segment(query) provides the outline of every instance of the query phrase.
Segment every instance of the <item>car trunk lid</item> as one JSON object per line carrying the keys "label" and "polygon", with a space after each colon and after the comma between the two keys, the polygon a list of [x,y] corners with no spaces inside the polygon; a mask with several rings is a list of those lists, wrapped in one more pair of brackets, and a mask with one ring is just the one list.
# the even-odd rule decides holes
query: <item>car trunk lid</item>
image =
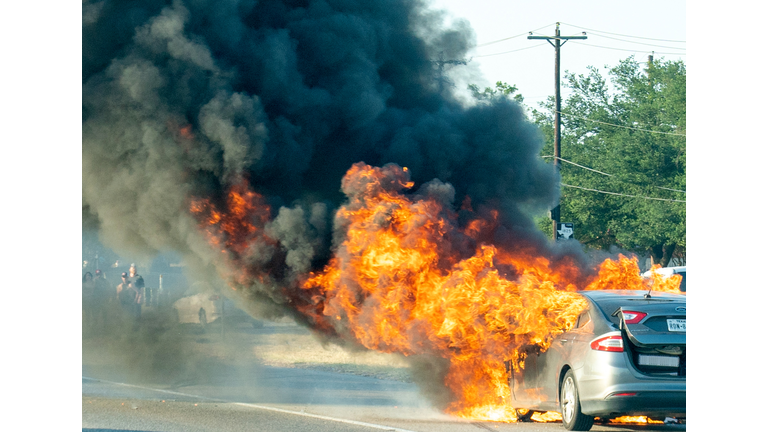
{"label": "car trunk lid", "polygon": [[619,312],[621,316],[621,327],[625,329],[628,337],[636,346],[661,345],[686,345],[686,307],[684,302],[669,301],[665,302],[648,301],[636,301],[629,305],[621,307]]}
{"label": "car trunk lid", "polygon": [[641,373],[651,375],[664,375],[685,376],[686,360],[686,309],[684,301],[661,301],[650,299],[638,299],[625,306],[620,307],[616,312],[621,320],[620,325],[633,364]]}

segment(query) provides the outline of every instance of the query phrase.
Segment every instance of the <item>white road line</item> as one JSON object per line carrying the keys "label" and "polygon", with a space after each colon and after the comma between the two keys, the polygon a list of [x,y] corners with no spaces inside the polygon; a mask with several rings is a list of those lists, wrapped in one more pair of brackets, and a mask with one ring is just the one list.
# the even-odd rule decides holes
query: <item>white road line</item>
{"label": "white road line", "polygon": [[147,390],[176,395],[189,397],[193,397],[207,400],[228,403],[245,407],[301,416],[354,425],[395,432],[415,432],[415,431],[382,425],[351,420],[319,415],[303,412],[289,410],[261,405],[247,403],[231,402],[221,399],[211,398],[198,395],[158,389],[135,385],[115,382],[88,377],[81,377],[86,380],[96,381],[110,384]]}
{"label": "white road line", "polygon": [[278,412],[302,416],[337,422],[385,430],[397,432],[416,432],[410,430],[375,424],[351,420],[306,413],[259,405],[246,403],[238,403],[236,402],[231,404],[254,408]]}

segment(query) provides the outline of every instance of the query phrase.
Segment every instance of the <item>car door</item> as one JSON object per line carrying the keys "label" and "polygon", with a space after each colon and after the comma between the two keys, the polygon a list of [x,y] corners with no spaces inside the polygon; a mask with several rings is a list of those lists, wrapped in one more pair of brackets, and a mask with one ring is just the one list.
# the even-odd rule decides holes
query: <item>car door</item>
{"label": "car door", "polygon": [[585,309],[579,316],[573,329],[558,336],[554,339],[549,349],[538,356],[538,377],[537,385],[541,390],[542,407],[546,407],[551,410],[557,409],[557,398],[559,383],[560,372],[565,364],[573,357],[572,352],[574,348],[574,341],[579,341],[589,336],[593,329],[591,317],[589,311]]}
{"label": "car door", "polygon": [[595,322],[592,316],[599,317],[599,311],[595,310],[589,310],[582,312],[579,319],[578,327],[571,332],[572,336],[567,361],[572,368],[577,369],[583,367],[586,356],[589,349],[590,342],[595,338]]}
{"label": "car door", "polygon": [[538,400],[536,392],[537,384],[539,348],[537,345],[529,345],[521,348],[521,356],[511,361],[509,368],[510,382],[509,382],[513,400],[517,402],[516,407],[529,409],[538,404]]}

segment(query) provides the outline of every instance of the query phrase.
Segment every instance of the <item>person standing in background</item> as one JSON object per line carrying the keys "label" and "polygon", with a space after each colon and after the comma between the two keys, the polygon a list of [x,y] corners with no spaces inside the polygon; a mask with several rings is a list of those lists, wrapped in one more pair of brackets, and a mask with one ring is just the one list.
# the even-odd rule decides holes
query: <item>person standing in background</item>
{"label": "person standing in background", "polygon": [[127,280],[128,276],[128,273],[124,272],[121,275],[121,282],[116,288],[117,297],[118,303],[124,310],[129,311],[131,302],[130,298],[130,294],[128,290],[130,285]]}
{"label": "person standing in background", "polygon": [[108,323],[108,310],[109,304],[112,300],[111,290],[110,285],[103,272],[99,269],[95,270],[94,287],[93,303],[94,313],[94,321],[97,327],[100,331],[103,330]]}
{"label": "person standing in background", "polygon": [[94,324],[95,313],[94,308],[94,297],[95,283],[93,276],[90,272],[86,272],[83,276],[82,281],[82,306],[83,330],[85,333],[89,333]]}
{"label": "person standing in background", "polygon": [[130,293],[130,305],[129,310],[134,320],[134,328],[135,330],[138,326],[141,314],[142,303],[144,299],[144,281],[142,276],[138,274],[135,264],[131,264],[128,276],[126,280],[128,284],[128,290]]}

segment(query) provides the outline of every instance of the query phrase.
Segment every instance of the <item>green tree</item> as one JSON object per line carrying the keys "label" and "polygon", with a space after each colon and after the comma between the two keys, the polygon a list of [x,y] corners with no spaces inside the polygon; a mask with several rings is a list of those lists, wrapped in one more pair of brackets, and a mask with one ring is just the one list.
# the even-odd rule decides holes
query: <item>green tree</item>
{"label": "green tree", "polygon": [[476,100],[483,101],[492,102],[502,97],[507,97],[521,104],[522,104],[524,99],[523,96],[517,93],[518,89],[515,85],[510,85],[504,82],[496,81],[495,89],[487,86],[482,92],[477,85],[473,84],[468,85],[468,89]]}
{"label": "green tree", "polygon": [[[642,254],[649,253],[654,262],[666,266],[674,254],[684,256],[686,239],[685,220],[686,153],[685,148],[686,113],[686,68],[682,61],[652,61],[644,71],[634,58],[630,57],[609,70],[610,85],[597,68],[591,67],[587,75],[565,74],[565,86],[573,91],[562,104],[561,165],[562,184],[561,221],[574,222],[577,240],[596,248],[607,248],[614,245]],[[551,158],[553,153],[553,123],[554,101],[552,97],[543,107],[544,111],[532,110],[533,121],[540,125],[547,141],[542,155]]]}

